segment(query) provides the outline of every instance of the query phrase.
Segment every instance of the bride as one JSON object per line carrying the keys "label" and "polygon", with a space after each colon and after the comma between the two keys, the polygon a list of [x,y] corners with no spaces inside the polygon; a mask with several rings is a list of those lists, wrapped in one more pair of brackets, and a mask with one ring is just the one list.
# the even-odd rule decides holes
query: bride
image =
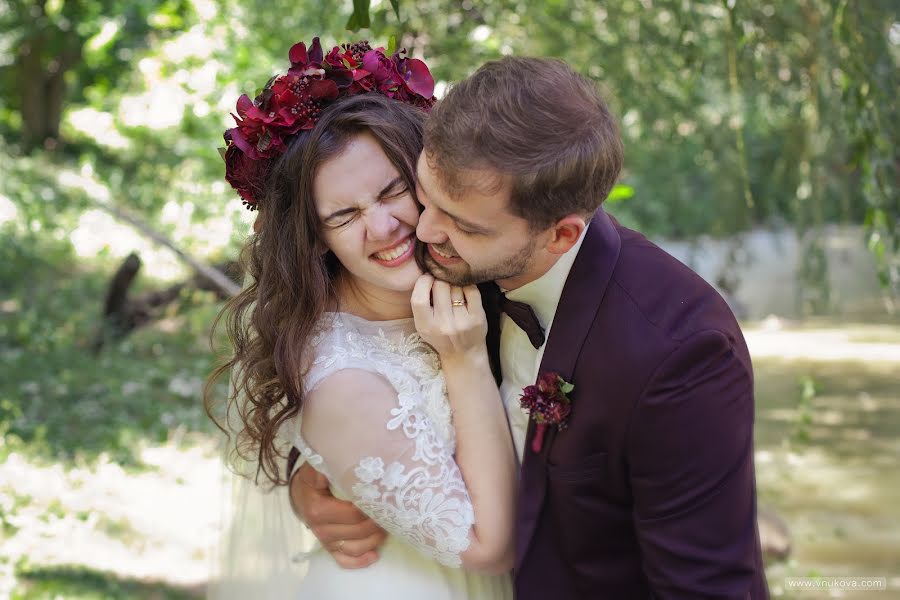
{"label": "bride", "polygon": [[[433,80],[423,62],[359,43],[336,48],[325,56],[316,37],[309,49],[299,43],[290,50],[291,70],[271,80],[254,102],[244,95],[237,104],[237,127],[226,131],[226,177],[251,209],[259,209],[256,231],[243,251],[250,284],[222,310],[235,355],[211,376],[204,402],[219,426],[231,430],[237,459],[253,466],[258,480],[282,491],[287,481],[281,467],[287,446],[297,447],[303,460],[329,479],[334,496],[350,500],[390,534],[377,562],[364,569],[342,570],[324,548],[315,548],[283,579],[260,582],[271,598],[510,598],[516,465],[505,415],[490,369],[485,345],[486,321],[477,287],[455,287],[422,273],[414,259],[419,211],[415,195],[415,165],[422,146],[422,125],[433,99]],[[254,551],[282,554],[298,547],[288,529],[243,527],[252,534],[282,539],[259,539]],[[218,405],[210,384],[230,370],[233,385],[224,407]],[[261,557],[231,550],[231,563],[257,564]],[[235,526],[265,516],[238,509]],[[265,593],[241,588],[240,597],[263,598]],[[287,495],[271,494],[284,507]]]}

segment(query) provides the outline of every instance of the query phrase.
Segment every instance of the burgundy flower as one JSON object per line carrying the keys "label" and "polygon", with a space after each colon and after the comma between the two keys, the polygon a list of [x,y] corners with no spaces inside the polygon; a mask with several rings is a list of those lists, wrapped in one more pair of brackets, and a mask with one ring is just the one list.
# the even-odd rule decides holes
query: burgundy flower
{"label": "burgundy flower", "polygon": [[397,69],[404,87],[411,93],[427,98],[433,98],[435,84],[433,77],[424,62],[418,59],[412,58],[401,58],[399,52],[396,59],[397,63]]}
{"label": "burgundy flower", "polygon": [[378,50],[371,50],[363,56],[363,68],[370,73],[371,73],[379,90],[391,98],[403,81],[395,63]]}
{"label": "burgundy flower", "polygon": [[563,379],[558,373],[549,372],[540,375],[535,385],[526,386],[520,399],[520,406],[529,413],[530,417],[536,424],[535,436],[532,442],[532,451],[540,452],[546,427],[550,425],[556,425],[558,430],[564,430],[567,426],[567,420],[571,410],[571,399],[567,396],[575,387]]}
{"label": "burgundy flower", "polygon": [[361,60],[349,49],[336,47],[325,57],[324,63],[334,68],[341,68],[350,71],[354,71],[362,66]]}
{"label": "burgundy flower", "polygon": [[402,58],[403,51],[389,58],[381,48],[374,49],[365,41],[333,48],[326,56],[317,37],[308,48],[303,41],[293,45],[289,52],[291,66],[287,73],[270,79],[261,93],[252,102],[246,94],[238,99],[234,116],[236,126],[225,132],[226,179],[239,193],[251,210],[255,207],[262,192],[270,161],[285,151],[292,138],[301,131],[313,128],[322,110],[338,98],[362,93],[377,92],[427,110],[434,104],[433,79],[424,63],[415,59]]}
{"label": "burgundy flower", "polygon": [[[247,207],[251,210],[255,210],[258,204],[259,198],[263,192],[268,161],[257,160],[253,159],[236,145],[231,144],[226,148],[224,157],[226,164],[226,180],[239,194]],[[230,140],[227,132],[225,135],[226,143]]]}
{"label": "burgundy flower", "polygon": [[253,102],[245,94],[238,99],[236,106],[236,115],[232,113],[238,127],[227,130],[225,135],[226,140],[230,140],[253,160],[261,160],[265,156],[256,150],[256,143],[265,135],[265,123],[249,115],[249,111],[255,109]]}
{"label": "burgundy flower", "polygon": [[291,68],[288,74],[297,75],[309,75],[320,69],[323,61],[323,52],[320,43],[319,38],[315,36],[308,52],[305,43],[301,42],[293,45],[289,52],[289,58],[291,62]]}

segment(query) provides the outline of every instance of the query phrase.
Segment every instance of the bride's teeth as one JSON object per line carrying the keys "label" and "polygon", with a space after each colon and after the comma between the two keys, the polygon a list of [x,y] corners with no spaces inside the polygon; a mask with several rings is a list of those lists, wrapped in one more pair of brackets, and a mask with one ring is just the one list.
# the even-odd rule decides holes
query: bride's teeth
{"label": "bride's teeth", "polygon": [[408,239],[405,243],[391,250],[377,253],[374,256],[380,260],[389,261],[393,260],[404,254],[409,248],[412,241]]}

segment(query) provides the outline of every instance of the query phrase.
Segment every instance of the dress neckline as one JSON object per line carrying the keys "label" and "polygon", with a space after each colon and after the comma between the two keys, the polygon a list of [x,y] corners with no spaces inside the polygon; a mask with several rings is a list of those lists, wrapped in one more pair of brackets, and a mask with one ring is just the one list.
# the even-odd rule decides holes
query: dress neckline
{"label": "dress neckline", "polygon": [[398,324],[405,324],[414,320],[413,317],[408,317],[396,319],[384,320],[370,320],[352,313],[341,311],[326,311],[325,315],[335,315],[355,321],[378,326],[386,326]]}

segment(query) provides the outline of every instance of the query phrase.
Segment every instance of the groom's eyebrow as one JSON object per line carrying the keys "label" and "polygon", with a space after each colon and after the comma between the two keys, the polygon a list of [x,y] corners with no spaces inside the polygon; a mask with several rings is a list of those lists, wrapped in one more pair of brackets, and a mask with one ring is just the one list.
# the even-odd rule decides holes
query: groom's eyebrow
{"label": "groom's eyebrow", "polygon": [[[448,217],[457,224],[478,233],[491,233],[491,231],[482,226],[457,216],[441,207],[434,205],[434,208]],[[422,185],[421,180],[417,181],[420,192],[425,196],[428,197],[430,196]]]}

